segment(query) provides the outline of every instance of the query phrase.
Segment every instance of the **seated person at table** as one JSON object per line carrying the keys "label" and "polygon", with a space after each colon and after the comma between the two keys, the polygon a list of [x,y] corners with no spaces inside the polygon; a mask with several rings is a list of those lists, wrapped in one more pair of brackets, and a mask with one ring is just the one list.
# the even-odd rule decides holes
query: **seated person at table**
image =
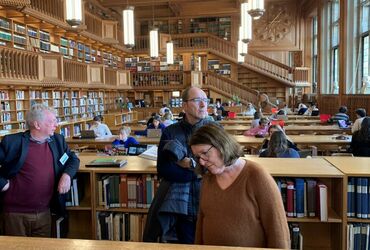
{"label": "seated person at table", "polygon": [[140,143],[133,137],[129,136],[131,132],[131,131],[130,127],[124,126],[119,130],[119,139],[115,139],[112,143],[113,146],[118,146],[122,145],[126,148],[127,148],[132,145],[136,145]]}
{"label": "seated person at table", "polygon": [[146,126],[147,124],[147,128],[151,123],[152,125],[153,120],[153,116],[154,117],[158,115],[156,112],[153,112],[148,120]]}
{"label": "seated person at table", "polygon": [[289,148],[287,144],[287,140],[285,135],[283,131],[276,131],[272,133],[267,149],[260,153],[260,157],[266,157],[287,158],[300,158],[300,156],[298,152],[292,148]]}
{"label": "seated person at table", "polygon": [[217,110],[221,110],[221,114],[223,114],[225,111],[224,107],[221,105],[220,101],[218,101],[217,100],[216,105]]}
{"label": "seated person at table", "polygon": [[315,104],[313,103],[311,103],[308,108],[304,115],[313,116],[318,116],[319,114],[319,110]]}
{"label": "seated person at table", "polygon": [[254,115],[255,111],[256,113],[256,110],[253,105],[252,103],[248,103],[247,106],[246,110],[244,111],[243,115],[247,116],[251,116]]}
{"label": "seated person at table", "polygon": [[259,122],[262,116],[262,114],[263,113],[256,111],[253,116],[254,116],[254,118],[251,122],[251,128],[255,128],[259,126]]}
{"label": "seated person at table", "polygon": [[303,114],[307,111],[308,107],[303,103],[299,103],[298,108],[298,115],[305,115]]}
{"label": "seated person at table", "polygon": [[212,114],[209,115],[212,117],[214,121],[218,121],[222,120],[222,116],[221,116],[219,111],[218,113],[217,107],[214,106],[212,109]]}
{"label": "seated person at table", "polygon": [[370,155],[370,117],[365,117],[362,122],[361,125],[361,130],[357,131],[352,135],[352,139],[350,149],[354,156],[364,156],[369,157]]}
{"label": "seated person at table", "polygon": [[160,108],[159,114],[160,116],[164,116],[164,115],[167,110],[170,111],[170,110],[167,106],[167,104],[163,104],[161,110]]}
{"label": "seated person at table", "polygon": [[259,122],[259,126],[254,128],[251,128],[243,133],[245,134],[243,135],[248,136],[256,136],[263,137],[268,133],[269,121],[267,118],[263,117],[264,118],[261,118]]}
{"label": "seated person at table", "polygon": [[276,131],[280,131],[284,133],[286,137],[287,141],[287,144],[288,148],[291,148],[297,151],[299,151],[299,150],[295,143],[286,135],[284,130],[280,125],[276,124],[277,125],[271,125],[268,130],[268,133],[269,137],[264,140],[262,144],[261,150],[263,150],[268,148],[268,144],[270,140],[272,134]]}
{"label": "seated person at table", "polygon": [[152,123],[148,125],[146,129],[142,131],[137,131],[136,130],[135,135],[138,135],[147,136],[147,130],[150,129],[161,129],[162,133],[165,128],[166,128],[164,124],[162,124],[161,117],[158,115],[154,115],[156,116],[152,117]]}
{"label": "seated person at table", "polygon": [[352,133],[353,133],[360,130],[361,128],[361,124],[363,120],[366,116],[366,110],[362,108],[359,108],[355,111],[356,115],[356,119],[351,129]]}
{"label": "seated person at table", "polygon": [[103,119],[103,117],[99,115],[93,118],[93,124],[90,129],[93,130],[94,130],[95,135],[98,137],[107,137],[112,136],[112,134],[109,128],[106,124],[102,123]]}
{"label": "seated person at table", "polygon": [[332,117],[328,120],[328,123],[336,123],[340,120],[343,120],[347,123],[345,124],[350,124],[349,116],[345,113],[347,113],[347,107],[345,106],[341,106],[339,109],[339,113],[337,113]]}
{"label": "seated person at table", "polygon": [[244,159],[242,147],[236,142],[235,138],[219,127],[213,124],[209,124],[198,129],[190,139],[189,143],[198,169],[203,176],[196,229],[195,244],[228,246],[281,248],[288,249],[290,245],[290,239],[287,221],[281,196],[274,180],[268,172],[260,165],[252,161]]}
{"label": "seated person at table", "polygon": [[162,124],[166,127],[174,123],[171,117],[172,117],[170,113],[169,112],[165,112],[165,114],[163,116],[163,120]]}

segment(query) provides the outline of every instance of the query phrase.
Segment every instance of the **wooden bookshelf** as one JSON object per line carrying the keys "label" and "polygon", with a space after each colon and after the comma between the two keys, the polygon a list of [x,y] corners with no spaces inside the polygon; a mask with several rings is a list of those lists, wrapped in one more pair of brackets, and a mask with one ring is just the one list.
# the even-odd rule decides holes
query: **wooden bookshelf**
{"label": "wooden bookshelf", "polygon": [[344,245],[345,235],[343,231],[345,218],[344,211],[345,200],[344,196],[345,190],[345,185],[344,174],[324,159],[322,158],[307,158],[299,159],[277,158],[268,158],[248,157],[247,159],[258,163],[262,166],[267,169],[270,174],[275,178],[282,178],[293,179],[295,178],[314,179],[323,183],[327,186],[328,194],[328,221],[320,221],[318,217],[288,218],[288,223],[298,223],[303,237],[303,249],[344,249]]}
{"label": "wooden bookshelf", "polygon": [[[355,180],[358,178],[370,178],[370,157],[332,157],[325,157],[325,159],[345,174],[344,182],[345,186],[344,191],[344,218],[343,222],[344,226],[343,231],[343,235],[347,235],[347,227],[348,223],[365,223],[370,224],[370,218],[358,218],[355,208],[353,208],[355,213],[353,216],[349,217],[347,215],[349,211],[348,206],[349,202],[348,201],[348,192],[347,192],[350,179]],[[356,183],[352,183],[354,186],[354,196],[357,196],[357,190]],[[348,249],[348,243],[349,242],[345,241],[345,249]],[[356,204],[357,200],[357,197],[354,197]]]}
{"label": "wooden bookshelf", "polygon": [[128,125],[132,123],[136,123],[138,121],[137,112],[138,111],[133,111],[129,112],[111,113],[103,115],[104,119],[103,123],[104,122],[110,129],[116,130],[120,128],[124,125]]}

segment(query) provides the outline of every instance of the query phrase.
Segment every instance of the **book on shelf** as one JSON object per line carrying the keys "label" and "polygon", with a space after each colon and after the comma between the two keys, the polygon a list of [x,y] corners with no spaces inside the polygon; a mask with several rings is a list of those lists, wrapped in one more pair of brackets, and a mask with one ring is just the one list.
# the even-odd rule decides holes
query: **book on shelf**
{"label": "book on shelf", "polygon": [[117,167],[119,168],[124,166],[127,162],[127,160],[123,159],[105,158],[100,158],[96,159],[87,164],[86,163],[86,167]]}

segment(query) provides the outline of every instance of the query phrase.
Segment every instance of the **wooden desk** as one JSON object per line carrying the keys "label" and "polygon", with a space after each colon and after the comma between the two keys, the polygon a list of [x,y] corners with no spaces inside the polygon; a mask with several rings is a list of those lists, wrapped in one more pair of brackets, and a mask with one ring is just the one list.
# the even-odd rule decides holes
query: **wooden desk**
{"label": "wooden desk", "polygon": [[325,157],[325,159],[336,167],[341,171],[348,176],[352,176],[354,177],[358,176],[363,177],[365,176],[363,175],[370,176],[370,157],[352,157],[348,156],[336,157],[332,156],[334,157]]}
{"label": "wooden desk", "polygon": [[[82,154],[78,156],[80,160],[80,166],[79,171],[89,171],[109,173],[116,173],[118,169],[118,171],[134,173],[146,173],[155,174],[157,173],[156,166],[156,161],[146,159],[136,156],[109,156],[87,155]],[[85,165],[98,158],[103,158],[126,159],[127,163],[121,168],[111,168],[103,167],[105,168],[97,167],[85,167]]]}
{"label": "wooden desk", "polygon": [[[287,115],[288,118],[292,120],[302,119],[311,120],[320,120],[318,116],[314,116],[296,115]],[[253,116],[246,116],[238,114],[236,117],[236,119],[245,120],[253,120]],[[269,117],[272,115],[270,114],[264,114],[265,117]],[[226,120],[232,120],[232,118],[225,117]]]}
{"label": "wooden desk", "polygon": [[[246,157],[246,159],[251,161],[256,162],[268,170],[271,175],[277,177],[277,176],[286,177],[295,176],[311,178],[322,177],[337,178],[341,178],[345,175],[331,164],[323,158],[298,158],[300,159],[292,158],[268,158],[250,157]],[[297,168],[299,170],[297,173]]]}
{"label": "wooden desk", "polygon": [[[296,125],[287,125],[289,126],[284,126],[284,127],[286,134],[290,135],[297,134],[325,134],[327,135],[347,133],[350,134],[352,130],[348,129],[342,129],[340,128],[336,125],[327,126],[317,125],[308,126],[306,125],[302,126]],[[244,134],[242,133],[250,128],[250,126],[240,125],[233,125],[231,126],[227,125],[229,126],[224,126],[225,131],[226,131],[231,134],[235,135],[239,135]]]}
{"label": "wooden desk", "polygon": [[[331,135],[292,135],[288,137],[290,137],[294,143],[296,143],[298,147],[303,148],[309,146],[317,146],[318,150],[322,150],[328,145],[334,145],[338,146],[349,145],[351,141],[351,135],[347,135],[348,139],[344,140],[339,140],[335,139],[335,136]],[[257,149],[261,147],[264,138],[258,138],[251,136],[235,135],[236,140],[242,145],[250,149]]]}
{"label": "wooden desk", "polygon": [[[249,250],[258,249],[256,248],[236,247],[207,246],[195,245],[166,244],[160,243],[151,243],[129,242],[105,241],[88,240],[68,239],[39,238],[23,237],[18,237],[0,236],[0,249],[5,250],[23,250],[27,249],[50,250],[99,250],[114,250],[118,249],[123,250],[138,250],[136,249],[145,250],[174,250],[172,249],[181,250]],[[268,248],[258,248],[263,250]]]}
{"label": "wooden desk", "polygon": [[[313,125],[317,124],[317,125],[321,124],[320,120],[314,120],[300,119],[302,120],[296,119],[298,120],[291,120],[285,121],[285,124],[288,124],[293,125],[291,124],[298,125]],[[251,120],[230,119],[228,120],[223,120],[219,123],[225,126],[230,125],[249,125],[251,124]],[[323,124],[321,125],[325,125],[327,124]]]}
{"label": "wooden desk", "polygon": [[[113,136],[109,137],[100,138],[92,139],[76,139],[70,138],[66,139],[67,144],[70,145],[78,145],[80,146],[85,145],[90,146],[94,146],[94,145],[100,148],[105,146],[106,145],[111,145],[114,140],[115,139],[119,137],[117,136]],[[158,145],[159,143],[160,138],[150,138],[143,136],[135,136],[134,138],[141,144],[149,144]]]}

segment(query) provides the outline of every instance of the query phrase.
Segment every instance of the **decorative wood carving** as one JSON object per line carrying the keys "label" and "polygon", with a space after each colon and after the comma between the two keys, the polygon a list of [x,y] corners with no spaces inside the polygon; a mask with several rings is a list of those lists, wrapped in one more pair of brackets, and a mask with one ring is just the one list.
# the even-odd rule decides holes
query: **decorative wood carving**
{"label": "decorative wood carving", "polygon": [[11,6],[19,7],[20,6],[26,6],[31,4],[31,1],[29,0],[0,0],[0,5]]}

